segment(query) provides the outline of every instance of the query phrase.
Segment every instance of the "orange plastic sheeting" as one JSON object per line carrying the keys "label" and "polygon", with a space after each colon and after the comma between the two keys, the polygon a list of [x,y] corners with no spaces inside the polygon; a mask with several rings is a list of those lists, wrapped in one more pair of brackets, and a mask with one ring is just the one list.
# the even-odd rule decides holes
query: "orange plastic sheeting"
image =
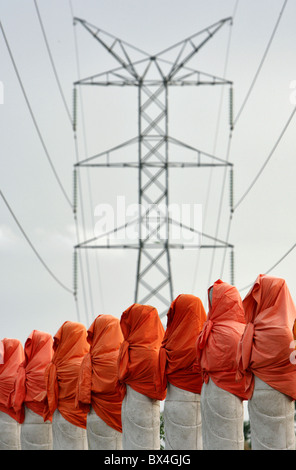
{"label": "orange plastic sheeting", "polygon": [[90,345],[90,351],[85,355],[81,365],[77,388],[77,398],[78,406],[83,408],[88,412],[91,405],[98,416],[109,426],[118,431],[122,432],[121,413],[121,409],[123,394],[117,389],[118,375],[118,370],[117,366],[119,349],[123,341],[123,335],[121,329],[119,320],[111,315],[99,315],[92,324],[88,330],[88,335],[87,339]]}
{"label": "orange plastic sheeting", "polygon": [[285,280],[278,278],[261,274],[257,278],[254,285],[244,299],[243,303],[247,325],[239,345],[238,356],[238,377],[246,377],[246,384],[249,397],[253,395],[254,383],[254,374],[273,388],[296,400],[296,366],[293,362],[295,349],[293,333],[293,329],[296,317],[296,309]]}
{"label": "orange plastic sheeting", "polygon": [[[245,328],[245,320],[244,311],[241,298],[237,288],[219,279],[208,289],[209,306],[209,310],[207,319],[199,336],[197,343],[197,356],[202,370],[203,382],[208,383],[209,377],[220,388],[225,390],[237,396],[243,400],[247,399],[244,380],[236,381],[237,365],[237,353],[238,345]],[[210,292],[212,289],[212,298],[210,301]]]}
{"label": "orange plastic sheeting", "polygon": [[200,394],[202,385],[202,380],[200,368],[196,367],[196,342],[199,334],[206,319],[206,313],[200,299],[194,295],[180,294],[172,303],[167,315],[167,325],[160,351],[160,364],[163,390],[165,390],[168,382],[179,388],[193,393]]}
{"label": "orange plastic sheeting", "polygon": [[45,402],[45,407],[43,417],[45,421],[51,418],[55,410],[58,409],[64,419],[75,425],[86,429],[86,423],[87,413],[86,411],[75,407],[75,400],[78,377],[81,364],[84,357],[89,351],[89,345],[87,341],[87,332],[84,325],[76,322],[66,321],[58,331],[54,337],[54,342],[53,346],[54,352],[52,360],[45,370],[46,393]]}
{"label": "orange plastic sheeting", "polygon": [[164,329],[162,325],[156,308],[135,303],[122,313],[120,322],[124,340],[120,348],[118,364],[118,375],[120,387],[125,392],[125,385],[127,384],[136,391],[152,399],[163,400],[166,395],[161,386],[161,380],[159,362],[159,351],[164,334]]}
{"label": "orange plastic sheeting", "polygon": [[16,411],[21,413],[21,422],[23,422],[25,417],[25,405],[34,412],[42,416],[44,407],[41,402],[35,400],[36,396],[45,391],[45,380],[44,375],[46,366],[50,363],[53,353],[53,340],[51,335],[45,332],[34,330],[27,339],[24,347],[25,358],[18,368],[14,391],[11,396],[11,402],[13,407]]}
{"label": "orange plastic sheeting", "polygon": [[18,339],[4,338],[2,341],[2,353],[4,353],[4,363],[0,365],[0,411],[4,412],[14,419],[20,423],[21,421],[21,414],[19,411],[17,412],[11,407],[10,402],[10,396],[14,389],[14,384],[17,371],[20,365],[24,359],[24,352],[23,347],[21,343]]}

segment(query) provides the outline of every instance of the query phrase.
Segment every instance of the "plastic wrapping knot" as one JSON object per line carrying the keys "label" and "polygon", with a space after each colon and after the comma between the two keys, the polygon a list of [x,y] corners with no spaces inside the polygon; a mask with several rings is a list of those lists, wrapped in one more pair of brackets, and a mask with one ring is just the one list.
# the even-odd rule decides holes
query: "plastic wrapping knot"
{"label": "plastic wrapping knot", "polygon": [[86,407],[88,408],[91,403],[91,398],[92,376],[92,361],[91,354],[87,353],[84,357],[81,364],[78,378],[76,391],[75,406]]}
{"label": "plastic wrapping knot", "polygon": [[15,388],[13,393],[10,398],[11,404],[16,411],[19,411],[22,407],[25,401],[26,395],[26,371],[25,364],[23,363],[19,366],[15,383]]}
{"label": "plastic wrapping knot", "polygon": [[161,385],[162,389],[165,389],[167,387],[166,364],[167,366],[167,356],[166,349],[163,347],[161,347],[159,353],[159,357],[160,375]]}
{"label": "plastic wrapping knot", "polygon": [[203,349],[204,349],[205,346],[207,342],[208,338],[213,326],[213,322],[209,319],[204,323],[203,328],[198,338],[197,343],[197,351]]}
{"label": "plastic wrapping knot", "polygon": [[236,375],[236,380],[240,380],[248,369],[250,364],[252,351],[254,332],[254,324],[249,322],[246,326],[238,347],[237,362],[238,367]]}
{"label": "plastic wrapping knot", "polygon": [[56,409],[58,405],[58,396],[59,392],[57,376],[57,369],[55,364],[51,362],[47,367],[45,371],[45,380],[46,384],[47,394],[46,396],[49,410],[51,415],[53,414]]}

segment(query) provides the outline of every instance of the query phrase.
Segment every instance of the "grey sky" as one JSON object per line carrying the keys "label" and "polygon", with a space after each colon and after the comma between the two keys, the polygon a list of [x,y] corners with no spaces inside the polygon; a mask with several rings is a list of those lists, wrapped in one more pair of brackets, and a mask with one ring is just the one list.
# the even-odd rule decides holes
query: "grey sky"
{"label": "grey sky", "polygon": [[[0,105],[1,161],[0,187],[23,228],[46,263],[58,278],[72,290],[72,250],[76,242],[73,214],[54,177],[30,116],[4,41],[0,34],[1,66],[0,79],[4,86],[4,103]],[[258,274],[267,271],[295,242],[295,136],[293,120],[274,154],[255,185],[234,213],[229,242],[235,244],[235,284],[239,289],[253,282]],[[296,78],[295,47],[296,2],[288,2],[267,57],[248,101],[233,131],[230,159],[234,164],[234,190],[235,202],[239,200],[266,160],[293,109],[290,85]],[[67,194],[72,198],[72,177],[75,154],[73,132],[58,89],[49,59],[33,1],[0,0],[1,21],[43,139]],[[0,337],[18,337],[23,343],[34,328],[54,334],[65,320],[77,320],[73,296],[52,279],[31,250],[4,204],[0,201],[1,309]],[[152,54],[176,43],[223,18],[232,16],[237,0],[151,0],[147,1],[137,0],[72,0],[74,15]],[[234,82],[234,116],[238,112],[258,67],[283,4],[281,0],[239,0],[231,32],[231,39],[226,78]],[[137,107],[135,89],[82,88],[85,132],[84,136],[79,106],[78,117],[78,138],[80,159],[106,150],[137,135]],[[221,87],[170,90],[170,135],[206,152],[225,158],[229,134],[228,119],[228,87],[224,92],[221,122],[216,143],[215,135]],[[98,266],[93,252],[90,256],[91,287],[86,281],[85,299],[80,278],[78,285],[80,320],[88,327],[94,317],[101,313],[109,313],[118,317],[134,300],[136,253],[106,250],[98,253]],[[70,4],[67,0],[39,0],[38,5],[58,74],[68,106],[71,111],[73,82],[78,79]],[[115,204],[117,195],[126,195],[128,203],[137,200],[137,175],[135,170],[94,170],[81,174],[83,198],[88,235],[94,233],[94,207],[100,203]],[[205,301],[208,285],[220,277],[222,260],[221,253],[215,255],[214,269],[210,277],[211,253],[203,251],[198,259],[196,251],[172,253],[174,296],[182,292],[195,294]],[[205,204],[210,174],[209,170],[173,170],[170,175],[171,200]],[[109,70],[117,65],[112,58],[80,25],[76,25],[81,78]],[[226,25],[196,57],[192,65],[197,69],[223,77],[230,26]],[[204,216],[204,232],[215,235],[223,170],[215,169],[212,174],[208,211]],[[271,273],[285,278],[295,299],[295,250]],[[224,196],[224,207],[218,234],[221,239],[226,238],[229,209],[228,184]],[[223,279],[229,283],[229,256],[227,252]],[[86,185],[90,180],[92,190],[90,194]],[[241,290],[242,298],[248,290]]]}

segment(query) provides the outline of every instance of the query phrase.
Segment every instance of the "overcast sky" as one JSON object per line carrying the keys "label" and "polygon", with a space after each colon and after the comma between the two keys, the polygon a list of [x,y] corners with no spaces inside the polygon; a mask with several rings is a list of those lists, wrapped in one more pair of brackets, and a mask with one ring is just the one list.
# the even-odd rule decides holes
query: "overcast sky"
{"label": "overcast sky", "polygon": [[[54,175],[48,159],[49,155],[67,196],[72,200],[73,167],[76,157],[72,126],[59,91],[33,0],[0,0],[1,22],[23,86],[48,154],[44,151],[1,32],[0,37],[1,62],[0,77],[4,91],[4,100],[0,107],[1,161],[0,183],[1,191],[33,245],[62,286],[49,274],[28,244],[4,202],[0,199],[1,309],[0,337],[18,337],[23,343],[34,328],[54,334],[65,320],[80,320],[88,327],[98,314],[107,313],[120,317],[123,311],[134,302],[136,266],[136,253],[129,250],[92,250],[87,260],[85,250],[80,250],[84,276],[78,279],[79,319],[72,294],[73,284],[73,247],[77,241],[73,213]],[[124,0],[72,0],[73,14],[152,55],[235,13],[233,25],[225,24],[188,66],[232,81],[234,90],[234,117],[238,113],[260,64],[283,5],[282,0]],[[235,283],[244,298],[247,286],[276,263],[295,242],[295,169],[295,120],[292,120],[278,146],[254,186],[234,211],[229,240],[235,247]],[[293,111],[292,81],[296,79],[295,45],[296,41],[296,3],[290,0],[287,4],[260,73],[233,130],[229,159],[234,165],[234,198],[237,203],[261,169]],[[68,0],[38,0],[38,8],[67,105],[71,113],[73,83],[78,79],[109,70],[119,65],[79,23],[73,27],[71,5]],[[109,149],[137,135],[137,96],[134,88],[79,87],[77,136],[80,160]],[[229,134],[228,115],[228,88],[210,87],[178,87],[169,91],[169,135],[222,159],[226,159]],[[218,212],[225,169],[171,170],[169,177],[171,201],[203,204],[203,231],[215,237],[218,222],[218,238],[226,240],[229,216],[228,174],[223,201],[223,209],[220,220]],[[126,196],[128,203],[137,202],[138,179],[136,169],[81,170],[81,199],[78,206],[84,208],[86,224],[84,234],[79,211],[80,240],[93,235],[96,219],[93,212],[98,204],[109,203],[115,207],[117,196]],[[194,293],[206,304],[207,287],[221,276],[224,251],[200,250],[172,252],[172,264],[174,297],[181,293]],[[270,274],[285,278],[294,298],[296,293],[295,249]],[[230,283],[229,255],[227,251],[222,279]],[[75,35],[77,40],[79,63],[75,52]],[[82,126],[82,110],[86,127]],[[221,118],[218,122],[221,101]]]}

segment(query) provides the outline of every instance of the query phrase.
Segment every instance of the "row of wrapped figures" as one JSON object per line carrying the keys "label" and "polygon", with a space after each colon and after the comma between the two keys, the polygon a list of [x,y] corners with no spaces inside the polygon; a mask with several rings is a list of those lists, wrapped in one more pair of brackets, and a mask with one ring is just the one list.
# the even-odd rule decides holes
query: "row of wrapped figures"
{"label": "row of wrapped figures", "polygon": [[172,303],[167,314],[167,324],[165,330],[156,309],[151,306],[134,304],[122,313],[120,320],[110,315],[98,315],[87,331],[82,323],[66,321],[53,338],[47,333],[35,330],[31,333],[23,347],[19,340],[6,338],[0,341],[0,449],[47,450],[80,450],[84,449],[127,450],[160,449],[160,401],[164,402],[165,450],[244,450],[243,401],[248,401],[252,449],[295,449],[294,414],[294,402],[296,398],[295,329],[296,310],[285,280],[260,274],[243,302],[237,288],[218,279],[208,290],[209,311],[207,316],[200,298],[182,293]]}

